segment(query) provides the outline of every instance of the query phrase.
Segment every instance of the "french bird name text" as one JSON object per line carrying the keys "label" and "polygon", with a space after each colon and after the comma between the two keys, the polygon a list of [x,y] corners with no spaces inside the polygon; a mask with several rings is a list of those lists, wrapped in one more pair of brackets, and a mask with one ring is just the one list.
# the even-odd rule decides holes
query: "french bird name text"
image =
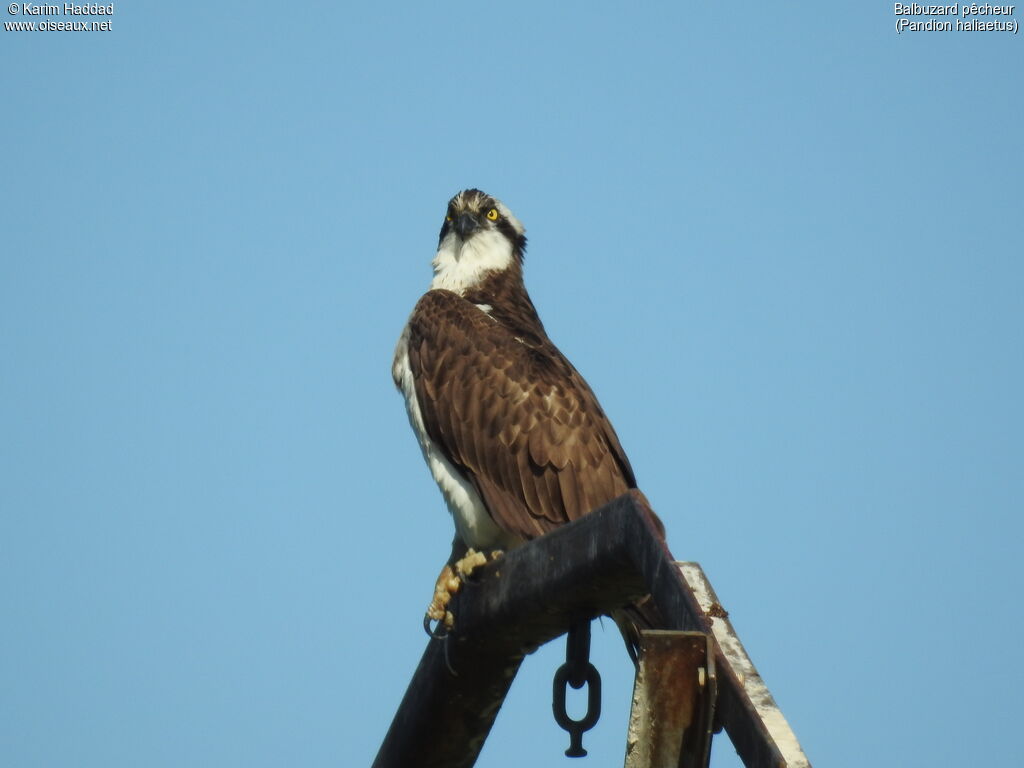
{"label": "french bird name text", "polygon": [[894,15],[901,16],[958,16],[965,18],[972,16],[991,15],[1002,15],[1009,16],[1014,14],[1015,5],[963,4],[956,3],[948,5],[934,5],[911,3],[907,4],[896,2],[894,6]]}

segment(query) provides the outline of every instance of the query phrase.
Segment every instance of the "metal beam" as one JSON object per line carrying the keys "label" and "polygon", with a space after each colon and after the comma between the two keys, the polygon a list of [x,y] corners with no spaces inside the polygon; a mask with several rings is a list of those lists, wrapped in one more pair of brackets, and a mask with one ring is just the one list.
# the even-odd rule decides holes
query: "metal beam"
{"label": "metal beam", "polygon": [[648,589],[631,560],[626,542],[636,538],[655,548],[664,548],[628,494],[572,523],[512,551],[476,570],[451,602],[456,628],[447,640],[430,640],[373,764],[374,768],[405,768],[413,764],[425,768],[467,768],[473,765],[525,654],[566,632],[577,621],[593,618],[642,596]]}
{"label": "metal beam", "polygon": [[[711,633],[717,605],[702,605],[644,512],[645,505],[628,493],[571,524],[535,540],[478,569],[452,601],[456,629],[446,641],[430,641],[375,760],[374,768],[432,767],[467,768],[473,765],[525,654],[567,631],[573,623],[602,615],[650,592],[669,629]],[[719,689],[718,714],[747,768],[803,768],[808,762],[789,762],[794,753],[775,742],[780,732],[766,726],[742,675],[732,670],[719,642],[715,655]]]}
{"label": "metal beam", "polygon": [[724,727],[746,766],[785,766],[789,768],[810,768],[810,763],[795,735],[745,650],[699,563],[677,563],[688,589],[697,599],[703,614],[710,620],[717,647],[719,693],[716,718]]}
{"label": "metal beam", "polygon": [[638,665],[627,737],[625,768],[707,768],[710,756],[716,686],[713,639],[704,633],[655,630],[642,630],[640,634]]}

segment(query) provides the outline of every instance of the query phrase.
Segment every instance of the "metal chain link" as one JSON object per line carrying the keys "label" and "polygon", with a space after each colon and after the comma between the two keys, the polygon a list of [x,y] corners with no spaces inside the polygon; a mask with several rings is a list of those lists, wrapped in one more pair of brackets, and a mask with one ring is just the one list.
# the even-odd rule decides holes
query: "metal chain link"
{"label": "metal chain link", "polygon": [[[566,650],[566,662],[556,670],[553,681],[553,712],[556,723],[570,734],[570,746],[564,753],[569,757],[582,757],[588,755],[582,744],[583,733],[595,726],[601,714],[601,680],[599,672],[589,661],[590,641],[590,619],[572,626],[567,635]],[[584,685],[588,686],[587,709],[583,718],[579,720],[571,718],[566,711],[566,700],[567,686],[579,691]]]}

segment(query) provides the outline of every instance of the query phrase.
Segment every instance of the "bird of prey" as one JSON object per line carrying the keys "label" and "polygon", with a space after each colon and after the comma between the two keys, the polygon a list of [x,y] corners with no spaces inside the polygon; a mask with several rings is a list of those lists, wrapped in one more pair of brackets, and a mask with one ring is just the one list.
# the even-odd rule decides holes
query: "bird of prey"
{"label": "bird of prey", "polygon": [[[467,189],[451,198],[441,227],[430,289],[419,299],[397,343],[392,371],[426,462],[454,519],[455,534],[451,556],[440,577],[427,617],[452,625],[446,603],[459,584],[457,575],[484,561],[479,552],[512,548],[570,522],[636,487],[635,476],[617,435],[588,384],[547,335],[523,282],[523,265],[526,242],[524,227],[502,202],[477,189]],[[652,511],[650,516],[663,535],[662,526]]]}

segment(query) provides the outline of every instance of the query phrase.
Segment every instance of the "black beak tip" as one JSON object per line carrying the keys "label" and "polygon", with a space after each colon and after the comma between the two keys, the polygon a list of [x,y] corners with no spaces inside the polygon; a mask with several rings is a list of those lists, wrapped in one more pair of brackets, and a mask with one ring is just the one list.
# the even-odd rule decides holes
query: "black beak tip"
{"label": "black beak tip", "polygon": [[475,218],[469,213],[461,213],[455,217],[453,227],[460,237],[464,239],[478,228],[479,226]]}

